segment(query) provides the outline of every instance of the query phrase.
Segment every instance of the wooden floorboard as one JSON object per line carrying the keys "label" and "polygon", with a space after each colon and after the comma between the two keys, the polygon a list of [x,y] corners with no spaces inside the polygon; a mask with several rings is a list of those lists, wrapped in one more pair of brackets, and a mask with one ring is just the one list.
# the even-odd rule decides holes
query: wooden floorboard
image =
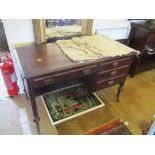
{"label": "wooden floorboard", "polygon": [[89,131],[89,130],[97,127],[98,126],[111,120],[120,119],[121,119],[125,122],[128,123],[128,127],[132,133],[133,134],[142,134],[142,133],[141,129],[150,125],[154,118],[155,110],[155,69],[147,71],[137,74],[134,78],[128,77],[120,97],[120,102],[116,102],[116,97],[117,87],[119,86],[116,86],[102,90],[97,92],[98,95],[102,100],[105,104],[105,106],[101,108],[91,112],[62,123],[56,126],[60,134],[84,134]]}

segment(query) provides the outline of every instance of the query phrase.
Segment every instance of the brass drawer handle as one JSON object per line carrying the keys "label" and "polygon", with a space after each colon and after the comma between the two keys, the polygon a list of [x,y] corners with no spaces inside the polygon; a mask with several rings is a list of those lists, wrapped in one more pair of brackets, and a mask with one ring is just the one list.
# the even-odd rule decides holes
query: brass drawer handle
{"label": "brass drawer handle", "polygon": [[83,70],[83,73],[86,75],[90,74],[91,69],[90,71],[90,69],[87,69]]}
{"label": "brass drawer handle", "polygon": [[115,67],[117,67],[119,64],[119,62],[114,62],[113,65]]}
{"label": "brass drawer handle", "polygon": [[109,74],[112,76],[113,76],[117,75],[117,71],[113,71]]}
{"label": "brass drawer handle", "polygon": [[44,84],[47,85],[48,85],[54,82],[54,80],[55,79],[52,78],[44,80]]}
{"label": "brass drawer handle", "polygon": [[112,81],[108,81],[108,85],[110,86],[114,84],[114,80],[110,80]]}

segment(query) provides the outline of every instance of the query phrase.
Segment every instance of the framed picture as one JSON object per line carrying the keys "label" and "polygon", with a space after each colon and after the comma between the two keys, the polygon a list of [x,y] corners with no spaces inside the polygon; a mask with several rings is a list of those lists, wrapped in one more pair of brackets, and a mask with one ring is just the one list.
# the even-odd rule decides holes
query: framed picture
{"label": "framed picture", "polygon": [[34,19],[33,22],[35,38],[35,43],[38,44],[46,42],[54,42],[59,39],[65,39],[69,38],[69,39],[74,36],[87,35],[91,35],[92,33],[93,19]]}

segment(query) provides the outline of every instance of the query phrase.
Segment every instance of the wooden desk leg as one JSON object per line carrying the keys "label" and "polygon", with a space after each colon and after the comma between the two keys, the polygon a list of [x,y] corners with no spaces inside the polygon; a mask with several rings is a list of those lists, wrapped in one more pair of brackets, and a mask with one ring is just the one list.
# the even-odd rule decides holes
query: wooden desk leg
{"label": "wooden desk leg", "polygon": [[39,135],[40,133],[40,124],[39,126],[40,116],[39,118],[37,108],[35,96],[33,88],[33,83],[32,79],[28,79],[27,82],[28,90],[29,94],[29,98],[31,105],[34,118],[33,117],[33,122],[35,122],[36,126],[36,128]]}
{"label": "wooden desk leg", "polygon": [[124,85],[124,82],[121,82],[119,85],[117,94],[117,98],[116,99],[118,103],[120,101],[119,98],[119,97]]}

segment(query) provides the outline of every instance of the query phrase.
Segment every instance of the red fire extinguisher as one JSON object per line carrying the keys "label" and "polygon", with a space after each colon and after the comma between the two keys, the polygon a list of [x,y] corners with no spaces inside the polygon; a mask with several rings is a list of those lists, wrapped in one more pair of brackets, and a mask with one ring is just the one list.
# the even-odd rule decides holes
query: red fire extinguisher
{"label": "red fire extinguisher", "polygon": [[14,68],[12,59],[11,58],[11,57],[8,52],[3,52],[1,56],[0,57],[1,60],[0,67],[2,74],[2,75],[4,79],[5,84],[7,89],[8,94],[11,96],[19,95],[18,94],[19,90],[19,88],[17,84],[17,79]]}

